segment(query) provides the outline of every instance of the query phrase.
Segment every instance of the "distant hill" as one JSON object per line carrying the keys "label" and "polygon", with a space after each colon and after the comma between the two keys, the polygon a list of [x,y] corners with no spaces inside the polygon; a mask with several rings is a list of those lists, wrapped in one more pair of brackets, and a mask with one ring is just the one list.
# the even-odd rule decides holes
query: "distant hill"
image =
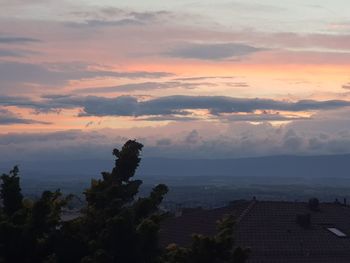
{"label": "distant hill", "polygon": [[260,176],[283,177],[350,177],[350,155],[330,155],[326,156],[274,156],[250,158],[230,159],[197,159],[191,160],[169,159],[148,159],[144,161],[140,169],[140,173],[147,174],[167,176],[186,175],[218,175],[241,176],[252,176],[256,177]]}
{"label": "distant hill", "polygon": [[[163,177],[186,176],[211,176],[218,175],[225,176],[284,177],[337,177],[350,178],[350,154],[346,155],[310,156],[276,156],[249,158],[231,159],[176,159],[154,158],[143,158],[138,174],[144,176]],[[23,178],[38,179],[81,179],[95,177],[99,175],[101,171],[109,171],[113,164],[113,159],[109,160],[67,160],[27,162],[26,161],[14,163],[4,162],[0,162],[0,172],[6,172],[15,164],[19,164],[22,172]]]}

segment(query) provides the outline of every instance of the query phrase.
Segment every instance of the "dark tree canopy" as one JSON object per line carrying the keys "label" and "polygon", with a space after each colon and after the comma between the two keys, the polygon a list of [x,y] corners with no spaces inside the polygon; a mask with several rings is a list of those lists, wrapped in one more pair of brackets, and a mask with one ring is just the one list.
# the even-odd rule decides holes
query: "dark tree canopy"
{"label": "dark tree canopy", "polygon": [[236,248],[233,246],[234,242],[233,236],[234,226],[234,219],[230,215],[218,222],[218,231],[217,236],[211,237],[195,234],[192,237],[193,240],[191,246],[187,247],[188,248],[179,247],[175,244],[172,244],[167,247],[167,253],[164,254],[162,262],[167,263],[243,263],[247,260],[249,253],[249,249],[245,249],[238,247]]}
{"label": "dark tree canopy", "polygon": [[214,237],[195,235],[191,247],[183,248],[174,245],[165,250],[158,245],[158,235],[161,220],[168,215],[160,211],[159,206],[168,190],[167,186],[161,184],[155,187],[147,197],[138,197],[139,188],[143,181],[133,179],[141,160],[140,156],[143,145],[134,140],[128,140],[120,150],[114,148],[115,165],[111,172],[103,172],[101,179],[91,181],[90,187],[84,192],[86,204],[77,218],[64,222],[61,218],[62,210],[68,203],[72,196],[63,196],[59,190],[53,192],[45,191],[38,200],[23,200],[20,187],[17,166],[7,175],[3,175],[0,192],[3,205],[0,211],[0,263],[8,262],[85,263],[190,263],[209,263],[244,262],[247,254],[245,250],[233,247],[233,222],[231,218],[223,220],[219,226],[219,234]]}
{"label": "dark tree canopy", "polygon": [[9,174],[4,174],[1,176],[2,184],[1,182],[0,196],[1,200],[2,198],[4,212],[9,216],[13,215],[15,212],[22,208],[22,203],[23,197],[21,193],[20,183],[20,179],[18,175],[19,171],[18,167],[16,165],[10,172]]}

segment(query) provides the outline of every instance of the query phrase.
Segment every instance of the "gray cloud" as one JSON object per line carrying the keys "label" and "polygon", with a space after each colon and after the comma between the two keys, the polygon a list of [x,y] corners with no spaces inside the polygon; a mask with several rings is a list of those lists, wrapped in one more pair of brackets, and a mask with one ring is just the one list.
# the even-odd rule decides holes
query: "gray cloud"
{"label": "gray cloud", "polygon": [[[245,112],[250,113],[256,110],[271,110],[296,111],[315,110],[339,108],[343,107],[350,106],[350,102],[338,100],[322,101],[304,100],[296,102],[292,102],[278,101],[270,99],[247,99],[219,96],[174,96],[162,97],[144,101],[138,101],[135,97],[125,96],[114,98],[109,98],[93,97],[88,97],[75,99],[84,110],[84,114],[88,115],[103,116],[108,115],[113,116],[132,116],[155,115],[166,115],[174,114],[187,115],[186,110],[190,110],[205,109],[209,110],[211,114],[218,115],[225,113]],[[69,105],[73,99],[70,98],[61,100],[61,103]]]}
{"label": "gray cloud", "polygon": [[232,10],[232,12],[234,12],[238,14],[240,14],[244,12],[248,12],[250,14],[254,12],[255,13],[261,13],[265,15],[270,15],[274,13],[284,13],[289,10],[285,7],[281,5],[273,5],[256,2],[244,1],[224,1],[222,2],[213,2],[209,4],[205,4],[209,6],[207,7],[218,8],[228,10]]}
{"label": "gray cloud", "polygon": [[276,121],[287,121],[304,120],[309,119],[311,118],[307,118],[298,116],[285,116],[281,114],[277,113],[263,113],[261,114],[252,114],[236,115],[238,114],[227,115],[223,116],[223,118],[231,122],[236,121],[244,121],[255,122]]}
{"label": "gray cloud", "polygon": [[220,43],[206,44],[202,44],[188,43],[167,52],[163,54],[172,57],[192,59],[209,60],[223,60],[233,58],[238,58],[252,54],[264,50],[264,49],[251,46],[243,44],[235,43]]}
{"label": "gray cloud", "polygon": [[29,43],[42,42],[39,40],[34,38],[24,37],[6,36],[0,36],[0,44],[24,44]]}
{"label": "gray cloud", "polygon": [[102,134],[96,132],[84,133],[80,130],[65,130],[67,131],[62,131],[47,133],[16,133],[4,134],[0,136],[0,145],[18,144],[29,143],[33,143],[48,142],[53,143],[59,141],[66,141],[70,142],[76,140],[80,138],[85,139],[102,139],[106,137]]}
{"label": "gray cloud", "polygon": [[1,49],[0,47],[0,57],[26,57],[26,56],[34,54],[38,54],[39,53],[27,50],[19,50]]}
{"label": "gray cloud", "polygon": [[47,65],[23,63],[16,62],[2,61],[0,64],[0,78],[3,86],[12,86],[19,84],[32,84],[45,85],[49,87],[52,86],[64,85],[71,80],[85,79],[89,78],[104,77],[127,78],[131,79],[144,78],[161,78],[173,75],[165,72],[146,72],[142,71],[136,72],[121,72],[101,70],[92,70],[88,69],[88,65],[82,65],[78,66],[72,65]]}
{"label": "gray cloud", "polygon": [[87,28],[100,27],[104,27],[123,26],[134,26],[143,25],[144,23],[140,21],[133,19],[129,19],[125,18],[127,19],[113,20],[87,20],[82,23],[78,23],[74,22],[67,23],[67,25],[71,27],[82,28],[86,27]]}
{"label": "gray cloud", "polygon": [[243,88],[250,87],[250,85],[248,83],[244,82],[229,82],[225,83],[227,86],[232,87],[238,87]]}
{"label": "gray cloud", "polygon": [[0,125],[6,125],[23,124],[43,124],[47,125],[51,123],[46,122],[42,122],[30,119],[25,119],[17,117],[1,116],[0,114]]}
{"label": "gray cloud", "polygon": [[40,110],[47,109],[51,109],[52,107],[53,106],[49,106],[44,103],[36,101],[34,101],[27,97],[19,96],[0,96],[0,105],[3,106],[15,106],[21,108],[26,108]]}
{"label": "gray cloud", "polygon": [[114,86],[104,87],[98,87],[78,89],[73,92],[78,93],[98,93],[121,92],[144,91],[160,89],[161,90],[165,89],[178,88],[192,89],[197,88],[201,86],[217,86],[213,83],[194,83],[174,81],[169,81],[167,82],[151,82],[133,83]]}
{"label": "gray cloud", "polygon": [[70,142],[79,140],[80,139],[85,139],[89,140],[98,139],[104,139],[106,136],[100,133],[93,132],[85,133],[80,130],[68,130],[64,131],[53,132],[43,133],[16,133],[4,134],[0,136],[0,145],[18,144],[35,143],[45,142],[50,143],[54,143],[58,141],[66,141]]}
{"label": "gray cloud", "polygon": [[83,16],[85,20],[81,22],[70,22],[66,24],[67,26],[81,28],[89,28],[108,27],[131,26],[138,26],[156,22],[172,14],[166,11],[151,11],[139,12],[129,11],[117,8],[104,8],[99,10],[91,12],[74,12],[74,14],[79,16]]}
{"label": "gray cloud", "polygon": [[348,84],[344,84],[342,87],[343,89],[350,90],[350,83],[346,83]]}
{"label": "gray cloud", "polygon": [[193,130],[184,138],[184,142],[187,144],[195,144],[199,143],[201,139],[200,136],[200,135],[197,130]]}
{"label": "gray cloud", "polygon": [[172,143],[171,139],[167,138],[162,138],[164,139],[157,140],[156,143],[157,146],[170,146]]}
{"label": "gray cloud", "polygon": [[[24,108],[31,108],[38,111],[42,111],[66,109],[81,108],[82,110],[80,116],[125,116],[144,117],[156,115],[165,116],[190,116],[189,110],[199,110],[201,109],[208,110],[212,116],[222,116],[222,114],[239,113],[253,113],[258,110],[287,111],[294,112],[327,110],[348,107],[350,106],[350,102],[343,100],[330,100],[326,101],[302,100],[296,102],[280,101],[269,99],[255,99],[239,98],[220,96],[182,96],[169,96],[145,100],[141,100],[135,97],[129,96],[122,96],[111,98],[92,96],[47,96],[39,101],[33,101],[24,97],[0,97],[0,105],[7,106],[16,106]],[[272,114],[269,118],[273,118]]]}
{"label": "gray cloud", "polygon": [[[296,122],[290,125],[275,127],[267,123],[262,123],[258,125],[254,125],[247,123],[221,123],[204,121],[206,122],[194,122],[187,125],[176,123],[155,128],[142,128],[107,130],[85,132],[78,130],[50,133],[20,133],[0,134],[0,153],[3,160],[12,159],[56,159],[60,160],[64,159],[89,158],[97,159],[110,157],[111,144],[120,145],[128,139],[136,139],[146,145],[143,157],[205,158],[230,158],[250,156],[260,156],[284,154],[309,154],[313,155],[343,153],[349,153],[350,139],[349,121],[346,130],[325,133],[317,126],[311,130],[306,129],[300,124],[307,123],[312,127],[312,122],[306,121]],[[325,126],[328,120],[320,120]],[[344,124],[345,119],[337,121]],[[63,151],[65,155],[61,156]]]}
{"label": "gray cloud", "polygon": [[24,124],[51,124],[47,122],[43,122],[30,119],[26,119],[19,116],[5,109],[0,109],[0,125],[5,125]]}
{"label": "gray cloud", "polygon": [[174,80],[181,81],[198,81],[210,79],[234,79],[238,77],[232,76],[202,76],[200,77],[189,77],[177,78]]}
{"label": "gray cloud", "polygon": [[[302,117],[298,116],[285,116],[281,114],[277,113],[263,113],[259,114],[227,114],[219,116],[221,121],[226,122],[255,122],[278,121],[290,121],[305,120],[309,120],[313,118]],[[135,120],[148,121],[173,121],[180,122],[197,121],[201,120],[200,118],[195,116],[187,115],[183,112],[184,116],[172,115],[163,115],[147,117],[140,117]],[[218,116],[210,118],[215,120]]]}
{"label": "gray cloud", "polygon": [[0,49],[0,57],[23,57],[23,54],[21,52],[5,49]]}
{"label": "gray cloud", "polygon": [[155,122],[162,121],[168,121],[183,122],[187,122],[199,120],[200,119],[192,116],[186,116],[168,115],[162,115],[160,116],[142,117],[137,118],[136,120],[141,121],[157,121]]}

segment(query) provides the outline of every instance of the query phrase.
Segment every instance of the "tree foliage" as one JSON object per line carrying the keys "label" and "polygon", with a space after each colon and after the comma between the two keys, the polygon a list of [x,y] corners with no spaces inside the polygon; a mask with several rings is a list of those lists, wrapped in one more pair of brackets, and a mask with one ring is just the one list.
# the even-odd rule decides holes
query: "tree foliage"
{"label": "tree foliage", "polygon": [[238,247],[236,248],[233,246],[234,242],[233,236],[234,224],[234,219],[230,215],[218,222],[218,232],[216,236],[212,237],[195,234],[192,237],[192,242],[190,246],[186,248],[180,247],[175,244],[168,245],[166,252],[163,257],[163,262],[166,263],[243,263],[247,260],[249,253],[249,249],[245,249]]}
{"label": "tree foliage", "polygon": [[9,174],[3,174],[1,177],[2,182],[0,192],[0,198],[2,199],[4,212],[9,216],[11,216],[12,215],[22,207],[22,203],[23,197],[21,193],[20,182],[19,184],[20,179],[18,175],[19,171],[18,167],[16,165],[10,172]]}
{"label": "tree foliage", "polygon": [[61,218],[62,210],[68,203],[72,196],[63,196],[59,190],[54,192],[44,191],[38,200],[23,200],[20,187],[20,182],[17,166],[7,175],[1,176],[2,182],[0,191],[2,203],[2,207],[0,211],[0,263],[4,262],[89,263],[169,263],[244,262],[246,251],[238,249],[233,249],[233,222],[231,218],[223,220],[220,225],[218,234],[214,237],[207,237],[199,235],[194,235],[192,245],[188,248],[182,248],[175,245],[165,249],[160,248],[158,244],[158,234],[161,220],[166,216],[160,211],[159,206],[168,190],[166,186],[161,184],[155,187],[147,197],[137,197],[142,180],[135,180],[134,176],[141,160],[140,156],[143,145],[134,140],[128,140],[120,150],[114,148],[115,165],[111,172],[103,172],[101,179],[91,181],[90,187],[84,192],[86,204],[77,218],[64,222]]}

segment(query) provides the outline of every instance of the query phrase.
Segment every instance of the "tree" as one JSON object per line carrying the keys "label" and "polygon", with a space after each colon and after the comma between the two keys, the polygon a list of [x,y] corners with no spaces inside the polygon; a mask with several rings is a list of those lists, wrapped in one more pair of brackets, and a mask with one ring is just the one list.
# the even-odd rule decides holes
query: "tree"
{"label": "tree", "polygon": [[239,247],[234,247],[233,231],[234,229],[234,220],[231,215],[218,222],[218,232],[216,236],[210,237],[197,234],[192,236],[192,242],[190,246],[185,248],[177,246],[175,243],[168,246],[166,252],[163,257],[162,262],[167,263],[243,263],[247,260],[250,250]]}
{"label": "tree", "polygon": [[[113,154],[116,158],[114,167],[111,172],[102,172],[102,179],[92,180],[90,188],[85,191],[87,206],[81,217],[63,225],[60,246],[58,256],[59,262],[74,262],[80,258],[84,262],[156,262],[161,253],[157,240],[158,236],[159,225],[162,215],[159,211],[158,206],[169,189],[164,185],[159,185],[154,188],[148,197],[136,197],[142,182],[133,178],[141,160],[140,155],[143,145],[133,140],[128,140],[120,150],[114,149]],[[67,258],[67,251],[72,255],[71,259]],[[65,243],[70,245],[62,247]]]}
{"label": "tree", "polygon": [[143,145],[134,140],[128,140],[120,150],[114,148],[115,165],[111,172],[103,172],[101,179],[91,181],[91,185],[85,192],[86,206],[78,217],[64,223],[61,218],[62,210],[67,204],[72,196],[64,197],[59,190],[54,192],[44,191],[39,199],[35,201],[24,202],[19,184],[18,167],[14,168],[9,175],[3,175],[0,192],[4,207],[4,213],[0,212],[0,263],[7,262],[83,263],[200,263],[240,263],[245,261],[247,251],[239,248],[234,249],[233,234],[233,223],[232,218],[225,219],[219,225],[219,233],[214,237],[207,237],[199,235],[194,235],[192,244],[188,249],[175,246],[163,250],[158,243],[158,234],[160,226],[160,221],[167,215],[160,211],[159,206],[168,190],[167,186],[160,184],[155,187],[147,197],[139,197],[138,194],[142,181],[133,178],[141,160],[140,156]]}
{"label": "tree", "polygon": [[54,252],[54,247],[52,241],[54,234],[60,226],[61,222],[61,210],[67,203],[70,197],[63,197],[59,190],[53,192],[45,191],[38,200],[32,201],[24,202],[20,187],[18,174],[19,172],[18,167],[14,167],[14,169],[10,171],[9,175],[4,174],[1,178],[2,180],[0,191],[3,204],[3,212],[0,212],[0,262],[43,262],[49,258]]}
{"label": "tree", "polygon": [[12,216],[14,213],[22,208],[22,205],[23,197],[21,193],[20,183],[20,179],[18,175],[19,171],[18,167],[16,165],[10,172],[9,174],[3,174],[1,177],[2,182],[1,185],[0,193],[0,197],[2,200],[3,205],[3,209],[7,216]]}

